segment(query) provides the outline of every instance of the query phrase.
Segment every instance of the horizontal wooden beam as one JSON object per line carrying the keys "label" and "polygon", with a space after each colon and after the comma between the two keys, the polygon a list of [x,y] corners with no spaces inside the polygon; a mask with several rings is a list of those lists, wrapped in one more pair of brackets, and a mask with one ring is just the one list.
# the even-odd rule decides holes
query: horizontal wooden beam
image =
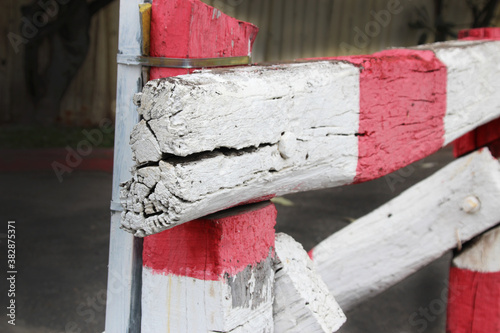
{"label": "horizontal wooden beam", "polygon": [[492,156],[488,150],[484,149],[455,161],[376,210],[354,222],[317,245],[311,252],[317,270],[345,312],[360,302],[383,291],[443,255],[446,251],[461,246],[462,243],[500,223],[500,211],[497,206],[500,199],[500,163]]}
{"label": "horizontal wooden beam", "polygon": [[[151,81],[136,98],[143,119],[132,134],[131,143],[137,164],[134,179],[123,186],[124,228],[140,236],[152,234],[210,213],[246,202],[288,193],[362,182],[388,174],[432,153],[474,128],[500,116],[500,98],[496,95],[500,87],[500,42],[457,41],[427,45],[414,49],[389,50],[368,56],[348,57],[311,62],[202,71],[196,74]],[[155,180],[150,186],[142,182],[146,178]]]}

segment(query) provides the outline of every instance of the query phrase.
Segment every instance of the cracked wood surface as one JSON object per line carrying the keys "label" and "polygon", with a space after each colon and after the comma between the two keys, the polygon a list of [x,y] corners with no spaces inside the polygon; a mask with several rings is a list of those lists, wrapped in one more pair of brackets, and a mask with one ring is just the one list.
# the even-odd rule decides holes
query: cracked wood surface
{"label": "cracked wood surface", "polygon": [[[361,218],[318,244],[311,252],[317,270],[344,311],[348,311],[360,302],[381,292],[443,255],[447,251],[456,247],[496,225],[500,222],[500,211],[498,207],[500,196],[500,164],[486,148],[455,161],[371,213]],[[470,200],[480,204],[471,205]]]}
{"label": "cracked wood surface", "polygon": [[335,332],[346,322],[346,317],[325,284],[315,270],[314,265],[302,245],[286,234],[276,234],[276,251],[277,261],[275,265],[275,285],[273,310],[274,332],[300,333],[304,332],[313,333],[328,333]]}
{"label": "cracked wood surface", "polygon": [[500,42],[459,41],[427,45],[414,49],[385,51],[369,56],[347,57],[314,62],[208,70],[189,75],[150,81],[135,99],[143,118],[130,136],[136,162],[133,179],[122,186],[122,201],[124,208],[123,227],[138,236],[153,234],[196,218],[246,202],[294,192],[345,185],[377,178],[403,167],[432,153],[472,129],[500,116],[500,99],[495,95],[500,87]]}

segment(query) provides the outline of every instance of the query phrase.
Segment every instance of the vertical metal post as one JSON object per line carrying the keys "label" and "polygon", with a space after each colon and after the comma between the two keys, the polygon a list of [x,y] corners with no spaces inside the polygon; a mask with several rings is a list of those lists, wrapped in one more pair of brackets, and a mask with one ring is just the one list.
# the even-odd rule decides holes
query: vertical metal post
{"label": "vertical metal post", "polygon": [[[120,229],[121,209],[119,195],[120,190],[119,184],[131,178],[130,169],[133,165],[131,148],[128,143],[133,126],[139,121],[135,106],[132,101],[133,95],[142,89],[141,70],[141,65],[128,65],[118,64],[117,82],[115,140],[113,182],[111,208],[111,221],[110,244],[108,272],[108,283],[105,333],[140,333],[140,319],[142,259],[142,239],[135,238],[130,234]],[[141,55],[141,31],[138,5],[143,1],[139,0],[120,0],[119,37],[118,54]]]}

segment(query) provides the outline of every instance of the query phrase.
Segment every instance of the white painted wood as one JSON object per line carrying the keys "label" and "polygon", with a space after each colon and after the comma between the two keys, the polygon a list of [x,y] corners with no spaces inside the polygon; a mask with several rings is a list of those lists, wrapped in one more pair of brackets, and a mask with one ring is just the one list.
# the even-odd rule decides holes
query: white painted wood
{"label": "white painted wood", "polygon": [[[326,135],[335,136],[344,135],[353,137],[358,130],[359,98],[359,68],[343,62],[326,62],[321,62],[268,66],[240,67],[228,70],[206,70],[193,75],[188,75],[152,81],[145,86],[140,98],[139,111],[147,121],[159,143],[162,152],[179,156],[185,156],[201,152],[208,152],[221,147],[239,149],[279,143],[283,133],[289,132],[300,140],[307,140],[312,136]],[[149,161],[157,161],[156,155],[152,155]]]}
{"label": "white painted wood", "polygon": [[[169,274],[160,274],[147,267],[143,267],[142,316],[142,333],[168,332],[177,333],[209,332],[217,333],[253,333],[257,332],[272,333],[273,329],[272,307],[273,295],[274,272],[269,257],[267,265],[261,267],[264,271],[259,274],[255,268],[249,268],[233,277],[225,277],[218,281],[202,280],[194,278]],[[263,275],[267,276],[264,281],[256,282]]]}
{"label": "white painted wood", "polygon": [[500,98],[497,97],[500,90],[500,41],[452,41],[444,43],[439,43],[421,46],[420,49],[429,49],[435,52],[437,56],[447,67],[448,74],[447,87],[447,109],[444,121],[445,125],[445,144],[449,143],[475,128],[500,116]]}
{"label": "white painted wood", "polygon": [[[148,172],[160,173],[160,179],[155,187],[145,187],[137,176],[122,186],[122,203],[126,208],[122,222],[124,228],[141,237],[159,232],[184,222],[231,207],[238,204],[268,195],[278,195],[327,187],[341,186],[353,182],[357,163],[355,156],[349,156],[349,137],[342,137],[340,141],[346,144],[333,146],[329,150],[337,152],[336,156],[344,156],[336,159],[332,156],[327,156],[323,159],[318,158],[316,165],[308,163],[304,157],[304,164],[299,167],[281,157],[277,146],[268,146],[251,153],[225,155],[219,152],[211,154],[212,158],[206,158],[190,163],[173,164],[161,161],[159,166],[147,167]],[[304,151],[302,156],[320,156],[324,154],[319,147],[310,146],[310,151]],[[143,213],[146,208],[150,209],[147,214]],[[147,199],[140,200],[145,194]]]}
{"label": "white painted wood", "polygon": [[141,120],[134,129],[133,133],[131,135],[130,143],[132,151],[134,152],[133,158],[137,164],[143,164],[148,162],[152,160],[160,160],[162,156],[158,142],[149,129],[146,122],[143,120]]}
{"label": "white painted wood", "polygon": [[[162,152],[179,156],[185,156],[200,152],[207,152],[222,147],[239,149],[277,143],[282,132],[292,132],[298,139],[309,129],[328,128],[330,135],[351,135],[357,132],[357,120],[352,120],[352,113],[359,112],[359,69],[350,64],[331,61],[320,62],[269,66],[244,67],[227,70],[203,70],[197,74],[149,82],[140,96],[140,112],[148,122],[158,141]],[[448,69],[446,130],[445,143],[500,115],[499,102],[494,94],[500,86],[499,41],[452,41],[425,45],[418,48],[433,50]],[[152,156],[151,161],[157,160]]]}
{"label": "white painted wood", "polygon": [[[140,282],[142,262],[141,257],[141,240],[137,239],[120,229],[122,223],[119,212],[112,212],[111,222],[106,313],[105,331],[109,333],[118,332],[140,332]],[[118,65],[117,78],[117,88],[113,177],[112,196],[112,203],[119,203],[120,189],[120,183],[130,179],[131,175],[130,170],[133,165],[132,152],[128,140],[133,128],[138,122],[137,108],[132,102],[132,98],[142,87],[141,66],[130,66]],[[138,8],[140,0],[120,1],[119,52],[127,54],[140,54],[140,30]],[[111,204],[112,208],[118,206]]]}
{"label": "white painted wood", "polygon": [[[455,161],[425,180],[412,187],[378,209],[354,222],[325,240],[313,249],[312,255],[317,270],[345,312],[358,303],[383,291],[439,257],[447,251],[483,232],[500,222],[500,211],[498,207],[500,196],[500,164],[486,148]],[[473,194],[481,203],[480,209],[472,214],[462,210],[463,201]]]}
{"label": "white painted wood", "polygon": [[140,328],[140,312],[135,305],[140,305],[140,298],[138,298],[137,291],[140,291],[140,280],[141,254],[140,247],[137,249],[137,240],[135,243],[133,235],[120,229],[121,221],[120,212],[113,212],[111,216],[111,224],[107,288],[105,332],[137,332]]}
{"label": "white painted wood", "polygon": [[[123,186],[122,201],[127,210],[124,214],[123,227],[141,237],[158,232],[178,224],[257,198],[351,183],[356,175],[357,159],[357,131],[359,119],[359,69],[343,63],[320,62],[312,64],[299,64],[276,66],[268,78],[261,74],[270,70],[266,67],[252,67],[222,72],[232,80],[229,85],[216,74],[209,72],[148,83],[140,99],[141,112],[154,132],[163,153],[186,155],[194,151],[198,152],[221,147],[230,147],[242,149],[221,149],[181,159],[169,155],[155,167],[161,171],[160,180],[142,203],[140,180],[135,178]],[[148,127],[141,124],[132,133],[132,149],[137,150],[136,159],[143,162],[158,160],[159,152],[151,145],[144,149],[139,141],[150,141],[153,134],[143,133]],[[188,124],[194,119],[199,119],[199,128],[185,131],[175,124]],[[187,93],[193,84],[203,91],[198,95]],[[206,140],[198,141],[202,133],[210,133]],[[146,205],[155,209],[144,215]],[[250,104],[256,107],[250,110],[243,107]],[[186,85],[172,85],[180,80]],[[309,102],[308,113],[303,112]],[[211,100],[217,101],[212,104],[207,104]],[[176,96],[170,96],[173,90]],[[256,134],[257,126],[261,126]]]}
{"label": "white painted wood", "polygon": [[[139,111],[146,119],[133,130],[131,143],[139,169],[146,165],[158,168],[162,172],[158,186],[152,187],[144,202],[137,201],[137,180],[132,180],[123,186],[122,201],[126,210],[123,220],[124,228],[142,237],[246,201],[269,196],[343,185],[352,183],[356,175],[358,158],[359,98],[359,69],[347,63],[331,61],[202,71],[197,74],[153,81],[149,82],[136,100],[140,105]],[[499,42],[448,42],[429,45],[449,67],[448,110],[444,121],[447,133],[444,139],[446,143],[491,119],[500,116],[500,100],[492,93],[500,82]],[[478,90],[475,94],[463,93]],[[145,215],[146,204],[150,208]]]}
{"label": "white painted wood", "polygon": [[273,306],[274,328],[277,333],[293,332],[300,333],[306,332],[311,333],[322,332],[326,333],[335,332],[342,326],[346,319],[344,314],[324,283],[316,272],[313,263],[301,245],[288,235],[280,233],[276,235],[276,248],[277,262],[275,266],[276,273],[275,278],[275,297]]}
{"label": "white painted wood", "polygon": [[459,268],[479,272],[500,272],[500,227],[496,227],[494,230],[489,231],[475,239],[465,246],[463,250],[453,258],[453,265]]}

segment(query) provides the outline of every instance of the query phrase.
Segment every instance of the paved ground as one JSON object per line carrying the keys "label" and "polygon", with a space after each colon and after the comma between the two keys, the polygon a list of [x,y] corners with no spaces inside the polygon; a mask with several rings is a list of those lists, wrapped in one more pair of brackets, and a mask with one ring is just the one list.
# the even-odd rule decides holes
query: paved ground
{"label": "paved ground", "polygon": [[[16,267],[18,271],[16,285],[16,327],[7,325],[5,314],[1,316],[0,332],[13,333],[78,332],[102,332],[104,328],[104,298],[106,285],[109,226],[109,202],[111,195],[111,173],[84,171],[77,168],[72,174],[66,175],[61,183],[52,171],[1,172],[0,177],[0,252],[4,259],[0,259],[0,281],[6,281],[6,237],[8,220],[16,220]],[[287,196],[294,206],[278,206],[279,214],[277,230],[291,235],[303,244],[307,251],[319,241],[361,216],[369,212],[421,179],[425,178],[452,159],[451,152],[447,149],[394,175],[364,184],[335,189],[325,190]],[[341,333],[379,333],[424,332],[431,333],[444,332],[444,309],[434,308],[435,315],[426,320],[417,312],[436,304],[446,286],[449,259],[449,254],[348,314],[348,323],[342,328]],[[5,312],[7,301],[7,284],[2,282],[0,288],[1,311]]]}

